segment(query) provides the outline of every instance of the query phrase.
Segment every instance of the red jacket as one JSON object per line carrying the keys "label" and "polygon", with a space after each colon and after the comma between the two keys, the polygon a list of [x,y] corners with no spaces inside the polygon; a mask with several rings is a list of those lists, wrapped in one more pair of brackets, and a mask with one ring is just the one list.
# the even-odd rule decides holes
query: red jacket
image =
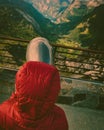
{"label": "red jacket", "polygon": [[68,126],[64,111],[62,109],[55,105],[55,102],[57,98],[58,94],[60,90],[60,83],[59,74],[56,68],[51,65],[41,62],[40,62],[31,61],[24,64],[17,73],[15,82],[16,86],[16,90],[15,91],[9,99],[0,105],[0,130],[68,130]]}

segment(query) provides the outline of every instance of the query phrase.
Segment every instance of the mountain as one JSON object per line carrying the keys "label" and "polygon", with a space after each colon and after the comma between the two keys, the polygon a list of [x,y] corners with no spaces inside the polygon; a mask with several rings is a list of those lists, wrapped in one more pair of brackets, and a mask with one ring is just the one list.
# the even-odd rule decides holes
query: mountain
{"label": "mountain", "polygon": [[[51,31],[49,31],[53,29],[51,29],[54,25],[50,20],[46,18],[39,12],[33,7],[31,3],[28,3],[24,1],[21,2],[21,0],[4,0],[6,1],[2,0],[0,2],[0,8],[1,14],[0,12],[1,17],[0,21],[1,27],[0,33],[3,34],[5,31],[5,34],[7,34],[7,32],[9,36],[11,31],[16,30],[16,32],[21,31],[22,33],[26,33],[26,30],[20,30],[23,28],[19,28],[18,25],[24,18],[25,22],[27,22],[27,27],[29,23],[33,29],[33,31],[37,33],[37,34],[42,36],[51,37],[50,34],[51,36]],[[30,34],[34,32],[32,32],[28,35],[32,35]],[[11,27],[14,26],[14,29]],[[10,25],[7,23],[11,23]],[[21,19],[18,18],[21,17]],[[14,36],[14,35],[10,35],[12,36]],[[23,23],[22,25],[24,26]],[[7,29],[10,28],[9,30]],[[12,18],[11,16],[12,14]],[[5,29],[6,27],[6,31]],[[2,31],[3,29],[4,31]],[[28,38],[27,36],[26,38]],[[9,11],[10,10],[12,11]],[[10,29],[10,32],[9,31]],[[34,36],[35,38],[35,35]]]}
{"label": "mountain", "polygon": [[70,38],[70,41],[74,42],[74,44],[76,44],[82,47],[87,47],[87,48],[103,50],[104,48],[104,20],[103,16],[104,10],[104,5],[99,5],[101,6],[96,7],[93,11],[83,17],[81,21],[72,29],[70,30],[69,28],[69,33],[63,36],[64,40],[68,41]]}
{"label": "mountain", "polygon": [[[103,5],[104,1],[102,0],[91,0],[93,1],[87,0],[42,0],[44,1],[38,0],[39,1],[33,0],[0,0],[0,18],[1,16],[0,23],[0,34],[8,35],[13,37],[17,37],[26,39],[30,39],[36,36],[43,36],[47,38],[51,43],[55,43],[66,44],[73,46],[79,46],[88,47],[92,45],[96,45],[100,42],[102,46],[103,41],[99,40],[104,38],[100,38],[100,31],[103,32],[103,24],[101,29],[99,26],[96,30],[97,25],[103,21],[101,18],[103,17],[102,12],[104,11],[100,11],[100,8],[104,9]],[[97,24],[96,21],[98,21],[98,22]],[[99,12],[99,14],[96,13]]]}
{"label": "mountain", "polygon": [[23,18],[22,13],[21,15],[20,10],[17,8],[12,7],[8,6],[0,6],[0,35],[20,38],[25,39],[31,39],[35,36],[39,36],[39,32],[37,27],[35,26],[36,27],[32,26],[35,24],[32,24],[28,21],[27,20],[25,14]]}
{"label": "mountain", "polygon": [[[59,15],[65,11],[69,4],[70,5],[71,4],[73,0],[37,0],[39,1],[35,0],[29,0],[36,9],[40,12],[47,18],[51,20],[52,22],[56,22]],[[24,0],[26,1],[28,0]]]}
{"label": "mountain", "polygon": [[[73,28],[72,24],[67,23],[63,23],[57,24],[53,23],[50,19],[47,18],[43,15],[36,9],[34,8],[33,4],[28,1],[27,3],[26,0],[22,0],[22,3],[21,0],[4,0],[6,1],[2,0],[0,2],[0,7],[4,6],[4,8],[8,7],[13,8],[14,12],[15,12],[16,12],[16,16],[21,15],[27,22],[31,24],[34,29],[38,34],[47,38],[51,41],[54,42],[58,39],[58,37],[66,33],[67,33],[68,28]],[[4,29],[4,31],[6,34],[10,35],[10,33],[9,30],[11,31],[13,31],[13,29],[9,26],[9,28],[11,29],[8,30],[5,31],[5,30],[3,26],[4,26],[8,26],[9,25],[5,24],[6,23],[5,19],[5,15],[4,14],[1,20],[1,28]],[[20,28],[18,28],[16,22],[19,20],[15,17],[15,13],[13,15],[14,21],[11,25],[15,25],[18,29],[17,28],[16,32],[20,31]],[[2,12],[4,12],[8,14],[8,16],[10,15],[8,10],[10,9],[8,9],[5,11],[7,12],[3,11],[2,10],[5,10],[1,8],[1,11]],[[10,20],[10,17],[6,17],[8,18],[7,20],[8,22],[13,21],[13,20]],[[3,33],[1,30],[0,32],[2,35]],[[14,34],[13,32],[12,35],[10,36],[14,36],[13,34]],[[5,23],[3,24],[2,26],[2,23]],[[2,13],[1,14],[2,16]],[[15,31],[15,28],[14,29]],[[22,30],[21,31],[22,33]]]}
{"label": "mountain", "polygon": [[57,23],[69,22],[75,15],[75,17],[77,16],[81,16],[81,17],[89,13],[90,12],[96,7],[102,4],[104,4],[104,1],[102,0],[37,0],[39,1],[35,0],[24,0],[31,3],[32,3],[33,6],[47,18],[51,20],[53,22],[59,24]]}

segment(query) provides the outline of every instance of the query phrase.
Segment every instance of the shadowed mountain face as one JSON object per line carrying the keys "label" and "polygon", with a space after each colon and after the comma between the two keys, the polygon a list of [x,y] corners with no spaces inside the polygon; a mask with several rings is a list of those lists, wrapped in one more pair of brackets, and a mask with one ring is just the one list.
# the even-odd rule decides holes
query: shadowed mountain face
{"label": "shadowed mountain face", "polygon": [[104,17],[103,19],[104,15],[103,17],[104,9],[104,5],[102,5],[98,7],[92,12],[84,18],[82,24],[83,22],[83,27],[80,29],[84,31],[81,32],[84,32],[87,28],[88,32],[84,34],[85,33],[80,34],[80,39],[81,41],[84,46],[89,46],[90,48],[103,50],[104,48]]}

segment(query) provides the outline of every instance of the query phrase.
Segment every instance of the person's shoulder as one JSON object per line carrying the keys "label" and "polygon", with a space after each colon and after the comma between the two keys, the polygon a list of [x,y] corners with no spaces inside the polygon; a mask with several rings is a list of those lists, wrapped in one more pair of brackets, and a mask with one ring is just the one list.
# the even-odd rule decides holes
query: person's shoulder
{"label": "person's shoulder", "polygon": [[13,102],[14,103],[12,99],[10,99],[12,98],[8,99],[1,104],[0,105],[0,112],[5,113],[9,110],[10,110],[10,107],[13,106]]}
{"label": "person's shoulder", "polygon": [[[12,97],[12,96],[7,100],[5,101],[1,104],[0,105],[0,130],[5,130],[1,128],[2,127],[4,128],[9,125],[7,124],[11,124],[12,121],[13,123],[11,116],[11,114],[13,110],[12,110],[14,102],[14,99]],[[8,130],[10,130],[9,127]]]}
{"label": "person's shoulder", "polygon": [[58,106],[56,105],[55,104],[54,110],[55,112],[58,116],[58,118],[62,117],[66,117],[65,114],[64,110]]}
{"label": "person's shoulder", "polygon": [[55,116],[55,130],[59,129],[62,130],[68,130],[68,124],[66,116],[64,110],[58,106],[55,106],[54,110]]}

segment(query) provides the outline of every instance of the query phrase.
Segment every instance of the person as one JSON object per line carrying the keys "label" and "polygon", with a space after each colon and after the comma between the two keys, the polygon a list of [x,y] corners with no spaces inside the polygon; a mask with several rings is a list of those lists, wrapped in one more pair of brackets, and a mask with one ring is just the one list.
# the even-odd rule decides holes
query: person
{"label": "person", "polygon": [[15,91],[8,100],[4,101],[0,106],[0,130],[68,130],[68,125],[66,117],[64,111],[54,103],[56,102],[60,89],[60,79],[58,70],[52,65],[39,60],[33,61],[35,60],[30,60],[23,64],[16,74],[15,81]]}

